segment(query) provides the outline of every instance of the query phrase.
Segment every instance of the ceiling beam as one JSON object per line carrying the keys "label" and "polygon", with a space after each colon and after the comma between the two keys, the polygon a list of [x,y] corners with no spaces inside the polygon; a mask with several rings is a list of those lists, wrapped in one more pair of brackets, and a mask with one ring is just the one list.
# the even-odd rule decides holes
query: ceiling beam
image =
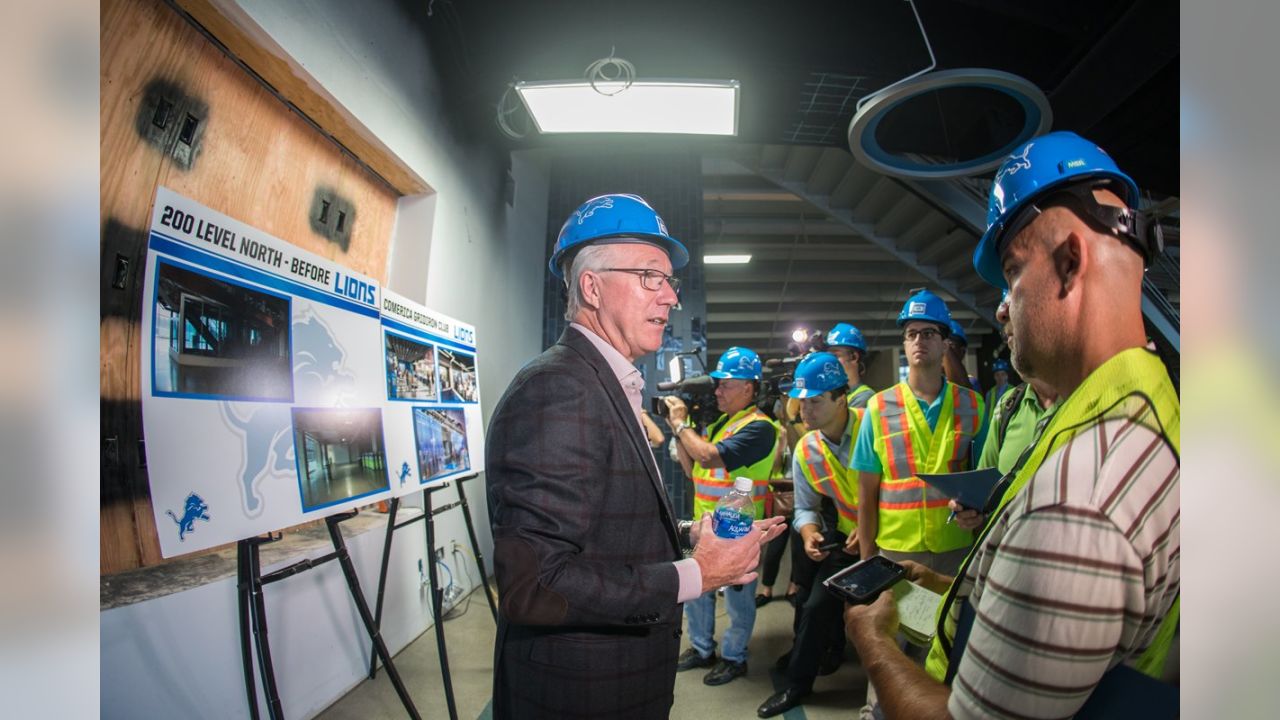
{"label": "ceiling beam", "polygon": [[761,176],[817,206],[825,208],[831,218],[845,225],[859,235],[883,249],[903,264],[921,274],[932,286],[945,290],[955,298],[958,303],[972,310],[991,326],[995,328],[994,308],[988,309],[980,305],[972,291],[963,291],[957,282],[941,276],[936,266],[919,263],[915,253],[904,251],[898,248],[893,238],[876,233],[873,224],[856,220],[850,210],[832,207],[826,203],[826,198],[810,195],[802,184],[789,182],[775,171],[760,169]]}

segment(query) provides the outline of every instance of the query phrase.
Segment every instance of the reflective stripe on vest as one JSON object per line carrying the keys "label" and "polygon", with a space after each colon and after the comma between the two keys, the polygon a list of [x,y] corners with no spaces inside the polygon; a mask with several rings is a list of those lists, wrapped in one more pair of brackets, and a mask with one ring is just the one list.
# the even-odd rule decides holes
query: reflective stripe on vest
{"label": "reflective stripe on vest", "polygon": [[871,398],[875,395],[875,391],[865,384],[861,384],[849,392],[848,397],[848,407],[851,409],[865,409]]}
{"label": "reflective stripe on vest", "polygon": [[944,473],[966,470],[972,443],[981,425],[982,401],[975,391],[950,383],[944,385],[941,411],[935,429],[931,431],[911,387],[904,382],[874,396],[868,408],[868,418],[876,424],[875,450],[883,468],[879,496],[877,544],[887,549],[902,552],[945,552],[966,547],[972,540],[972,533],[946,522],[950,513],[947,496],[917,478],[918,473]]}
{"label": "reflective stripe on vest", "polygon": [[695,462],[692,469],[692,477],[694,485],[694,519],[700,518],[704,512],[712,512],[718,500],[732,490],[734,476],[750,477],[753,481],[753,497],[756,507],[757,519],[763,517],[764,499],[768,491],[768,483],[778,456],[781,434],[777,424],[772,421],[754,405],[736,414],[719,427],[713,425],[708,429],[713,432],[707,440],[713,444],[731,437],[751,423],[761,421],[769,423],[775,430],[775,443],[769,454],[752,465],[739,468],[706,468]]}
{"label": "reflective stripe on vest", "polygon": [[[797,450],[800,460],[800,469],[805,479],[816,492],[832,500],[838,513],[837,530],[849,537],[856,531],[858,491],[856,474],[832,452],[829,445],[823,438],[820,430],[814,430],[803,436],[797,444]],[[856,438],[864,410],[851,410],[844,437],[851,447]]]}
{"label": "reflective stripe on vest", "polygon": [[[1090,374],[1070,396],[1060,401],[1035,438],[1026,459],[1015,471],[1015,478],[1003,497],[1000,505],[987,521],[980,538],[963,562],[938,611],[938,628],[926,661],[926,671],[941,682],[946,676],[951,662],[958,662],[960,656],[952,657],[951,639],[955,638],[962,603],[967,604],[968,595],[959,597],[959,588],[987,534],[1005,508],[1047,460],[1079,433],[1087,431],[1106,420],[1119,417],[1130,417],[1162,435],[1180,457],[1180,404],[1164,366],[1157,357],[1143,349],[1135,348],[1116,355]],[[1150,677],[1161,678],[1180,616],[1180,599],[1176,598],[1157,630],[1148,648],[1134,660],[1134,668]]]}

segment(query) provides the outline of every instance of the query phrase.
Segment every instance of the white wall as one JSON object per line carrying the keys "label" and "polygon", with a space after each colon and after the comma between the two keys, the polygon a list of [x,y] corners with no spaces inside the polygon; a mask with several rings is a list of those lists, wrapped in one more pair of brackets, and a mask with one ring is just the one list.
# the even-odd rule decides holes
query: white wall
{"label": "white wall", "polygon": [[[101,613],[101,717],[123,719],[181,717],[187,720],[227,720],[249,717],[240,658],[236,580],[234,576],[201,587]],[[265,587],[268,633],[281,701],[287,718],[310,718],[361,681],[367,669],[370,645],[336,560],[317,568]],[[382,633],[393,654],[421,633],[430,614],[430,594],[418,582],[417,563],[426,556],[420,522],[397,533],[384,603]],[[372,530],[347,541],[365,596],[374,596],[384,533]],[[255,675],[262,717],[268,717],[260,677]],[[264,568],[265,573],[284,563]]]}
{"label": "white wall", "polygon": [[[504,153],[468,144],[451,127],[440,81],[428,53],[425,29],[394,0],[236,0],[241,9],[331,94],[436,191],[433,196],[402,199],[393,236],[388,278],[391,289],[476,326],[483,416],[486,422],[512,375],[541,350],[542,286],[546,239],[547,165],[537,153],[516,153],[510,162],[517,196],[512,208],[503,202]],[[239,656],[234,578],[196,589],[102,613],[102,717],[247,717]],[[310,717],[342,695],[364,677],[368,650],[337,564],[331,563],[268,588],[268,618],[273,656],[287,717]],[[418,591],[417,561],[425,556],[420,530],[399,533],[393,556],[384,630],[393,653],[429,627],[428,598]],[[367,533],[351,543],[367,596],[374,592],[381,533]],[[490,567],[491,544],[482,478],[467,485],[483,553]],[[455,510],[437,519],[438,545],[468,544],[461,513]],[[437,505],[454,500],[453,489],[441,492]]]}

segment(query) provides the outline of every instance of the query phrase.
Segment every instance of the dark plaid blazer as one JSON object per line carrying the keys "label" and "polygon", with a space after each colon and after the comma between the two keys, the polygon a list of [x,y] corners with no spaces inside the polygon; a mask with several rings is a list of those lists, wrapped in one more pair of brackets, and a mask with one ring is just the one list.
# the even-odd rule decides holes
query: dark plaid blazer
{"label": "dark plaid blazer", "polygon": [[676,600],[679,581],[673,562],[681,557],[674,513],[633,410],[607,361],[579,331],[569,327],[556,344],[519,371],[495,410],[487,434],[486,474],[500,612],[495,648],[493,718],[666,718],[671,708],[682,611]]}

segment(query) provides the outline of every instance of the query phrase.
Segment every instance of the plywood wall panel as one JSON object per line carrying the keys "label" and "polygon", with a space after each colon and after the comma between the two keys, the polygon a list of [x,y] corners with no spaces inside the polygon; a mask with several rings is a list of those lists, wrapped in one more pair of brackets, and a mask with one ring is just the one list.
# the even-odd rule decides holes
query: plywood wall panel
{"label": "plywood wall panel", "polygon": [[[101,249],[101,381],[103,457],[102,464],[101,569],[105,573],[160,563],[141,444],[141,393],[147,391],[139,372],[141,293],[147,229],[156,189],[162,185],[271,234],[384,282],[398,194],[287,106],[172,8],[159,0],[105,0],[101,18],[101,208],[103,221]],[[349,233],[336,239],[330,228],[318,228],[313,220],[319,190],[348,210]],[[199,120],[191,143],[181,143],[178,133],[188,114]],[[165,129],[153,123],[159,98],[172,104]]]}

